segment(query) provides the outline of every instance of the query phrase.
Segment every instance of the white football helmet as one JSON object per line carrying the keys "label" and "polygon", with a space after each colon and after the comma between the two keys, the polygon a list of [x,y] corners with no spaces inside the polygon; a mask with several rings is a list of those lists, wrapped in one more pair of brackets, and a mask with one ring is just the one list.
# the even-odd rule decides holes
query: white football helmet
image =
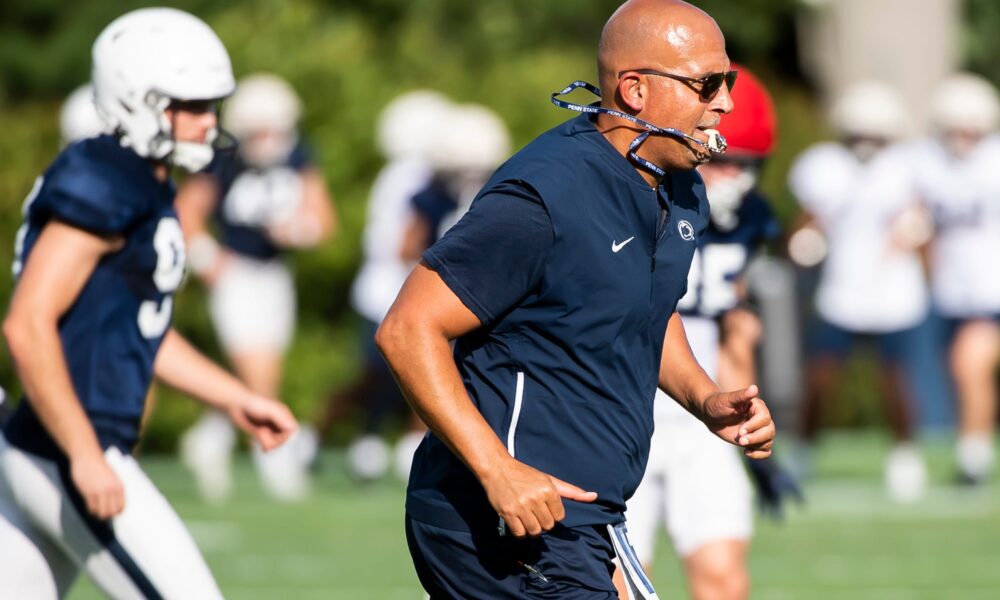
{"label": "white football helmet", "polygon": [[93,137],[107,132],[108,128],[98,114],[94,101],[94,94],[92,86],[88,83],[78,87],[68,96],[61,107],[59,120],[62,145],[65,146],[82,139]]}
{"label": "white football helmet", "polygon": [[831,112],[831,122],[842,135],[884,139],[889,141],[898,139],[903,133],[908,116],[907,108],[900,94],[888,84],[876,81],[864,81],[849,86],[836,102]]}
{"label": "white football helmet", "polygon": [[431,151],[435,147],[443,129],[447,126],[447,120],[453,104],[442,94],[429,90],[417,90],[405,93],[392,100],[382,111],[378,119],[376,130],[376,139],[379,150],[388,159],[418,158],[427,159]]}
{"label": "white football helmet", "polygon": [[274,75],[262,73],[245,76],[238,82],[237,89],[227,102],[224,120],[226,129],[238,137],[256,131],[267,129],[282,131],[294,129],[301,115],[301,102],[294,90],[286,81]]}
{"label": "white football helmet", "polygon": [[223,117],[225,128],[241,141],[240,152],[249,163],[259,167],[267,167],[280,163],[293,151],[298,140],[297,125],[302,110],[301,101],[291,86],[282,79],[274,75],[260,73],[248,76],[239,81],[235,92],[227,102]]}
{"label": "white football helmet", "polygon": [[505,123],[495,112],[485,106],[473,104],[462,104],[454,107],[446,119],[439,124],[442,129],[438,143],[431,150],[430,157],[432,166],[439,172],[492,172],[510,153],[511,140]]}
{"label": "white football helmet", "polygon": [[940,131],[965,131],[980,134],[984,134],[996,129],[1000,120],[1000,101],[996,90],[991,83],[979,76],[967,73],[958,73],[947,77],[935,90],[930,101],[930,116],[933,123]]}
{"label": "white football helmet", "polygon": [[141,156],[174,164],[190,171],[200,170],[210,162],[213,155],[212,142],[218,133],[214,130],[204,144],[174,140],[170,123],[164,112],[172,100],[189,101],[223,99],[233,92],[235,84],[228,52],[211,28],[195,16],[173,8],[147,8],[133,11],[119,17],[105,28],[94,43],[92,81],[97,109],[104,121],[121,135],[121,142]]}

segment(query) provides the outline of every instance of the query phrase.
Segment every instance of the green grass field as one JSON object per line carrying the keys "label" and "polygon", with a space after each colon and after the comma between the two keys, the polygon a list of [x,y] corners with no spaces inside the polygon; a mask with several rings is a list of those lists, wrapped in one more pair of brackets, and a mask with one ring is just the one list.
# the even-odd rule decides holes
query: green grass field
{"label": "green grass field", "polygon": [[[806,486],[807,506],[792,509],[784,524],[759,520],[750,563],[754,582],[753,598],[766,599],[1000,599],[1000,484],[973,490],[951,487],[950,445],[943,441],[925,443],[933,481],[929,495],[918,504],[897,507],[886,499],[881,488],[881,466],[887,442],[872,434],[828,436],[816,454],[816,479]],[[237,462],[237,496],[224,507],[206,507],[196,497],[192,480],[173,457],[148,456],[141,459],[146,469],[190,527],[228,599],[348,598],[355,600],[418,600],[422,597],[408,557],[402,532],[403,486],[392,481],[357,488],[345,475],[340,454],[325,454],[314,496],[297,506],[274,505],[262,495],[248,461]],[[663,538],[653,579],[661,598],[684,598],[685,592],[675,560]],[[70,597],[78,600],[102,596],[82,577]]]}

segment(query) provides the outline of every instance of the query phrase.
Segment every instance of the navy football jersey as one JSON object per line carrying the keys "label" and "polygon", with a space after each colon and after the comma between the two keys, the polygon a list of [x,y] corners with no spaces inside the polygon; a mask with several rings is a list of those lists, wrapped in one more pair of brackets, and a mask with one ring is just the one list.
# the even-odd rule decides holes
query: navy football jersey
{"label": "navy football jersey", "polygon": [[[152,376],[155,356],[172,319],[172,298],[183,277],[185,260],[183,236],[173,206],[175,190],[173,183],[157,181],[152,165],[108,135],[81,141],[66,148],[36,182],[24,205],[24,222],[16,238],[15,276],[31,264],[33,247],[46,224],[53,219],[99,235],[120,236],[124,242],[122,248],[102,257],[72,305],[59,321],[58,328],[73,387],[104,448],[115,445],[128,453],[134,445]],[[60,453],[35,416],[29,400],[23,401],[5,426],[5,435],[13,445],[55,459]]]}
{"label": "navy football jersey", "polygon": [[714,318],[736,307],[740,301],[737,284],[755,250],[764,242],[780,235],[780,226],[774,216],[767,201],[755,190],[749,193],[737,211],[738,221],[736,227],[728,231],[722,231],[712,222],[701,238],[689,272],[687,292],[676,307],[681,314]]}
{"label": "navy football jersey", "polygon": [[236,253],[264,261],[281,255],[281,249],[272,242],[266,231],[269,225],[294,213],[301,201],[303,191],[301,173],[313,164],[305,145],[300,141],[287,159],[281,164],[263,169],[249,167],[237,153],[218,153],[205,172],[217,178],[218,188],[215,217],[222,244]]}
{"label": "navy football jersey", "polygon": [[458,209],[458,201],[443,182],[438,180],[432,180],[424,189],[415,194],[411,201],[411,205],[415,212],[424,218],[429,226],[428,237],[425,241],[425,247],[430,247],[438,240],[441,234],[442,223]]}
{"label": "navy football jersey", "polygon": [[[697,172],[674,172],[654,189],[598,130],[588,115],[581,115],[539,136],[498,169],[461,219],[422,258],[483,325],[456,340],[454,359],[471,400],[512,456],[522,462],[599,495],[595,503],[565,502],[565,527],[622,522],[625,506],[645,472],[653,426],[653,409],[667,324],[683,291],[697,239],[706,227],[710,212],[702,181]],[[411,518],[442,527],[494,534],[499,523],[481,484],[440,438],[430,433],[415,454],[405,510]]]}

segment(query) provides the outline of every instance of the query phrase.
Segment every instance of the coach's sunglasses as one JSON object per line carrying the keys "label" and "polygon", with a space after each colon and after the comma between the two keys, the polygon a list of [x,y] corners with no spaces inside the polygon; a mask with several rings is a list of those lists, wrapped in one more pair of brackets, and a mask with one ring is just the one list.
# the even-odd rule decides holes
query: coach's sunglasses
{"label": "coach's sunglasses", "polygon": [[701,99],[707,102],[713,100],[725,83],[728,91],[732,91],[737,78],[738,72],[734,70],[724,72],[714,73],[701,78],[695,78],[649,69],[628,69],[618,72],[619,79],[625,74],[631,72],[641,74],[652,75],[670,78],[681,82],[698,92]]}

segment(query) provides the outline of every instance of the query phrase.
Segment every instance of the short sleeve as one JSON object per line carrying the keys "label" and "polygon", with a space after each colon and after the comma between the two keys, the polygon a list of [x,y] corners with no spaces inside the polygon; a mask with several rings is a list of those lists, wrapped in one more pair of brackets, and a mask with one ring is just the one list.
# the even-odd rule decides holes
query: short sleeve
{"label": "short sleeve", "polygon": [[422,256],[424,263],[436,272],[456,295],[485,326],[491,324],[537,289],[541,281],[547,256],[554,242],[554,235],[550,216],[537,192],[518,182],[504,182],[495,186],[478,198],[462,219]]}
{"label": "short sleeve", "polygon": [[45,181],[35,205],[48,216],[78,228],[102,235],[109,235],[123,232],[146,213],[146,199],[133,197],[121,192],[120,186],[115,186],[106,173],[93,166],[87,169],[87,164],[62,163],[46,173]]}
{"label": "short sleeve", "polygon": [[788,186],[794,197],[803,209],[821,218],[837,212],[845,200],[850,197],[850,187],[857,178],[856,162],[843,147],[832,143],[822,143],[807,150],[795,160],[788,174]]}

